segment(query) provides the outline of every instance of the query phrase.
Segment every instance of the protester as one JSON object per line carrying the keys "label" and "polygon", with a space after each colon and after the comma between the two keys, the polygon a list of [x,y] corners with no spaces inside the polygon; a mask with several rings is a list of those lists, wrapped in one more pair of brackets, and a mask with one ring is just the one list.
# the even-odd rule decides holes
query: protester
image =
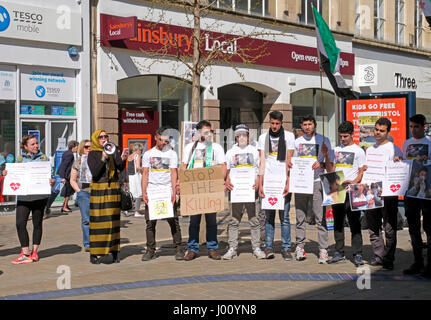
{"label": "protester", "polygon": [[87,162],[92,175],[92,181],[90,185],[90,262],[94,264],[120,262],[119,256],[120,246],[120,203],[121,197],[119,181],[119,172],[125,168],[128,155],[128,148],[121,153],[117,145],[113,154],[109,155],[104,151],[104,145],[109,142],[109,137],[104,129],[99,129],[94,132],[91,137],[91,150],[88,156]]}
{"label": "protester", "polygon": [[[41,243],[43,228],[43,217],[45,208],[49,195],[41,194],[43,195],[35,195],[17,196],[16,213],[16,225],[18,236],[21,246],[21,252],[20,256],[12,261],[13,264],[19,264],[30,263],[40,261],[37,252]],[[23,136],[20,146],[24,153],[16,159],[18,163],[48,161],[47,157],[39,149],[39,144],[36,136],[31,134]],[[29,244],[29,238],[27,230],[27,222],[31,212],[33,224],[32,251],[30,251]],[[3,175],[7,176],[7,171],[3,170]],[[51,185],[55,182],[51,177],[50,183]]]}
{"label": "protester", "polygon": [[[410,237],[413,250],[414,261],[412,265],[402,272],[410,275],[417,274],[421,274],[426,277],[431,277],[431,201],[429,200],[409,197],[409,192],[404,199],[405,212],[408,224]],[[425,131],[426,119],[424,115],[420,114],[416,114],[410,118],[409,126],[412,137],[406,140],[403,145],[403,155],[404,159],[415,159],[421,161],[425,161],[431,158],[431,141],[425,135]],[[421,233],[421,214],[422,212],[423,228],[427,237],[427,266],[424,265],[423,251],[423,243]],[[426,185],[425,181],[421,182]],[[413,154],[412,150],[416,151]]]}
{"label": "protester", "polygon": [[[395,254],[397,239],[397,224],[398,202],[398,196],[383,197],[384,204],[383,207],[366,211],[366,218],[370,235],[370,239],[375,257],[371,264],[373,266],[383,266],[383,269],[392,270],[394,266]],[[403,155],[401,150],[387,138],[391,128],[391,123],[389,119],[381,117],[375,124],[374,135],[377,142],[366,150],[366,162],[370,158],[377,159],[382,159],[382,163],[387,163],[391,161],[397,161],[401,160]],[[386,244],[382,235],[382,228],[385,234]],[[364,167],[366,172],[367,166]]]}
{"label": "protester", "polygon": [[[212,141],[213,135],[211,128],[211,123],[203,119],[197,124],[195,136],[197,140],[185,146],[183,154],[181,169],[187,169],[207,167],[222,164],[224,176],[226,174],[225,157],[222,146]],[[220,260],[222,256],[218,253],[217,226],[216,213],[205,214],[206,224],[206,244],[209,257],[215,260]],[[200,223],[202,214],[190,216],[188,251],[184,260],[189,261],[195,259],[199,250],[199,239]]]}
{"label": "protester", "polygon": [[142,157],[143,145],[140,143],[135,143],[133,146],[133,151],[128,157],[128,169],[129,189],[133,196],[134,200],[135,217],[145,217],[145,215],[140,213],[140,210],[142,198],[142,166],[141,161]]}
{"label": "protester", "polygon": [[57,174],[61,177],[64,184],[60,194],[64,199],[63,205],[61,211],[63,213],[70,213],[71,211],[68,204],[70,196],[74,194],[74,191],[70,184],[70,176],[71,170],[74,160],[74,153],[77,153],[79,143],[74,140],[68,142],[68,150],[63,153],[60,165],[58,169]]}
{"label": "protester", "polygon": [[[286,184],[283,193],[285,200],[284,210],[279,210],[279,217],[281,224],[282,249],[281,253],[283,258],[287,261],[292,259],[291,252],[291,235],[289,213],[290,207],[291,195],[288,191],[288,175],[289,167],[287,166],[294,151],[294,137],[293,133],[286,131],[283,127],[283,114],[279,111],[273,111],[269,114],[270,120],[269,122],[270,126],[268,133],[263,134],[259,137],[260,169],[261,178],[259,182],[259,194],[261,198],[265,198],[265,194],[263,190],[263,186],[264,176],[268,174],[281,175],[286,175]],[[275,228],[275,210],[265,210],[266,217],[265,224],[265,240],[264,251],[267,259],[271,259],[275,257],[273,247]]]}
{"label": "protester", "polygon": [[77,194],[76,200],[81,214],[81,221],[83,237],[83,243],[85,252],[90,252],[89,230],[90,218],[90,185],[92,178],[87,162],[89,153],[91,150],[91,141],[85,138],[79,145],[78,151],[79,157],[73,164],[70,177],[70,183],[72,187]]}
{"label": "protester", "polygon": [[365,161],[365,152],[358,145],[354,144],[353,139],[354,128],[353,123],[349,121],[345,121],[339,125],[338,130],[340,145],[334,148],[335,158],[335,171],[343,171],[345,181],[341,184],[348,190],[343,204],[338,204],[332,205],[334,220],[335,253],[327,263],[336,263],[345,261],[344,248],[345,241],[344,234],[344,226],[346,214],[348,220],[351,233],[351,239],[353,255],[353,261],[356,266],[364,265],[362,257],[362,245],[363,245],[360,219],[361,211],[352,211],[350,205],[349,185],[361,183]]}
{"label": "protester", "polygon": [[[232,169],[243,167],[251,167],[254,171],[254,182],[253,189],[257,191],[260,179],[258,175],[260,162],[258,149],[249,144],[249,129],[247,125],[243,124],[239,124],[235,128],[234,132],[237,143],[231,149],[227,151],[225,159],[226,159],[227,172],[226,185],[228,190],[232,190],[236,186],[231,183],[230,174]],[[265,259],[266,255],[260,250],[260,229],[259,220],[256,216],[256,208],[255,201],[247,203],[231,203],[231,218],[228,225],[229,247],[228,251],[223,256],[223,260],[231,260],[237,256],[239,228],[239,224],[241,220],[244,210],[247,212],[251,233],[252,252],[254,257],[258,259]]]}
{"label": "protester", "polygon": [[[328,245],[328,234],[325,219],[325,207],[321,206],[323,198],[322,193],[322,187],[319,176],[324,173],[325,168],[329,173],[333,168],[334,156],[329,139],[315,132],[316,125],[316,121],[314,117],[310,115],[302,118],[301,123],[301,127],[304,134],[295,140],[295,156],[313,158],[316,160],[311,168],[314,170],[314,179],[313,194],[305,194],[295,193],[296,219],[296,250],[295,252],[296,260],[300,261],[306,259],[306,254],[304,249],[306,236],[306,219],[307,209],[311,207],[318,231],[319,253],[318,263],[323,264],[328,261],[328,255],[327,251]],[[302,155],[299,150],[311,150],[312,154]]]}
{"label": "protester", "polygon": [[[145,213],[146,223],[146,230],[147,248],[146,253],[142,256],[142,261],[148,261],[156,258],[156,228],[157,220],[150,220],[148,202],[149,201],[148,194],[150,190],[158,187],[167,186],[171,187],[171,202],[174,207],[174,217],[166,219],[170,227],[176,252],[175,257],[176,260],[184,260],[184,249],[182,246],[182,238],[178,215],[177,216],[176,193],[176,189],[178,174],[177,170],[178,166],[178,158],[177,154],[169,145],[170,127],[164,126],[158,129],[155,136],[156,146],[144,153],[143,162],[142,193],[144,201],[147,205],[147,209]],[[159,162],[164,164],[167,168],[160,168]]]}

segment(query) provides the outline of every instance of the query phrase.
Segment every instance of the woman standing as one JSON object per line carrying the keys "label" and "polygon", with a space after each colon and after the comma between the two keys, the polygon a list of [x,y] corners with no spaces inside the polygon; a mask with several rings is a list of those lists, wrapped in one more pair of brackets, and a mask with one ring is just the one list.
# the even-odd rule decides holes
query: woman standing
{"label": "woman standing", "polygon": [[[42,227],[44,210],[49,196],[48,194],[37,195],[17,196],[16,219],[16,225],[18,236],[21,246],[21,253],[19,257],[11,262],[14,264],[19,264],[30,263],[40,261],[37,252],[41,243],[42,233]],[[39,150],[39,146],[37,138],[35,135],[25,135],[22,139],[20,147],[24,151],[23,155],[18,157],[17,162],[27,163],[28,162],[47,161],[47,157]],[[32,251],[30,251],[29,244],[29,238],[27,230],[27,223],[30,213],[32,213],[33,229],[33,242]],[[54,184],[54,180],[50,178],[50,184]],[[5,170],[4,175],[8,174]]]}
{"label": "woman standing", "polygon": [[77,203],[81,213],[81,220],[83,236],[83,244],[86,252],[90,252],[89,230],[90,216],[90,185],[92,178],[87,162],[88,156],[91,149],[91,141],[85,138],[79,145],[78,151],[79,157],[74,163],[71,170],[70,181],[71,186],[77,194]]}
{"label": "woman standing", "polygon": [[144,217],[145,215],[139,212],[141,204],[142,198],[142,161],[141,163],[143,146],[141,143],[135,143],[133,146],[133,152],[129,155],[128,160],[128,167],[129,189],[132,194],[135,201],[134,206],[135,204],[135,217]]}
{"label": "woman standing", "polygon": [[91,139],[91,150],[88,156],[88,165],[92,175],[92,181],[90,187],[90,262],[94,264],[119,262],[120,238],[120,203],[121,197],[119,181],[119,172],[125,168],[129,149],[125,149],[121,155],[118,146],[112,155],[105,153],[103,146],[109,141],[109,137],[104,129],[99,129],[92,134]]}
{"label": "woman standing", "polygon": [[57,172],[62,179],[64,185],[61,191],[60,195],[64,197],[64,200],[61,212],[68,213],[73,212],[69,207],[68,203],[71,195],[72,197],[74,191],[70,183],[70,179],[71,169],[74,162],[74,153],[77,153],[79,142],[73,140],[68,143],[68,150],[63,153],[60,165]]}

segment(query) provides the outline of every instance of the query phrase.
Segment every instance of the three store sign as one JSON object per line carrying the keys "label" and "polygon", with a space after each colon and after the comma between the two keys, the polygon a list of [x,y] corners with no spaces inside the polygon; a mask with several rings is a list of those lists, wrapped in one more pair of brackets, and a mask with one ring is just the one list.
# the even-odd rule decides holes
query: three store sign
{"label": "three store sign", "polygon": [[[311,71],[319,71],[319,61],[316,48],[253,38],[202,30],[201,49],[205,56],[212,59],[226,62],[243,63],[276,67],[297,69]],[[179,55],[193,56],[193,29],[178,26],[139,20],[134,17],[123,17],[101,14],[100,18],[101,42],[102,46],[124,48],[132,50],[140,50],[157,54],[175,56]],[[341,52],[341,73],[347,75],[354,75],[354,54]]]}

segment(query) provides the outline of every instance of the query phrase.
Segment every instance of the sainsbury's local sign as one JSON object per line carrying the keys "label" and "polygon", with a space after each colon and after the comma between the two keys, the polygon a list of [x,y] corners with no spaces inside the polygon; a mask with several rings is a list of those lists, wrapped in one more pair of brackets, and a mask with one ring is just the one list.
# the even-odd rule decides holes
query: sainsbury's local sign
{"label": "sainsbury's local sign", "polygon": [[27,5],[12,2],[0,1],[0,38],[8,38],[57,43],[75,45],[82,45],[81,30],[81,18],[80,13],[72,11],[65,1],[59,1],[57,7],[51,8]]}
{"label": "sainsbury's local sign", "polygon": [[[253,38],[202,30],[203,39],[200,50],[207,56],[213,53],[215,60],[245,63],[242,57],[247,56],[249,64],[285,68],[289,68],[310,71],[319,71],[319,61],[316,48]],[[124,48],[132,50],[140,50],[174,56],[178,55],[193,56],[193,29],[177,26],[140,20],[133,17],[122,17],[100,14],[100,36],[102,46]],[[354,54],[341,52],[341,74],[354,75]],[[133,29],[134,35],[130,36]]]}

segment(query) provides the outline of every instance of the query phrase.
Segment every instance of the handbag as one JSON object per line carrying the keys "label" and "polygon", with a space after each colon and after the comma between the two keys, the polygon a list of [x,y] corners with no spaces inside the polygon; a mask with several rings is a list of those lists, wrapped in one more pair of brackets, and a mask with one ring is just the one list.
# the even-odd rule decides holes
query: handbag
{"label": "handbag", "polygon": [[133,196],[130,191],[122,187],[120,188],[121,196],[121,204],[120,202],[121,210],[123,211],[127,211],[133,208]]}

